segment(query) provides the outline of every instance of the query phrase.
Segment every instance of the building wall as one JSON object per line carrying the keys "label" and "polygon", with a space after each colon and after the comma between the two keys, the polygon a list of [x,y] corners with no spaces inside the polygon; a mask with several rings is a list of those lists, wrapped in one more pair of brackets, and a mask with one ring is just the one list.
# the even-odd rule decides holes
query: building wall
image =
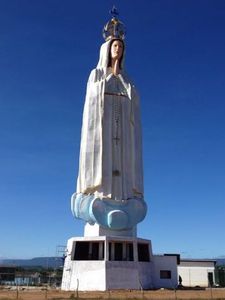
{"label": "building wall", "polygon": [[[105,265],[104,261],[100,260],[94,261],[76,261],[72,259],[74,252],[74,247],[77,240],[85,240],[85,238],[72,238],[68,240],[67,249],[67,255],[65,260],[62,281],[62,289],[65,290],[105,290]],[[101,278],[101,280],[98,279]]]}
{"label": "building wall", "polygon": [[215,283],[215,273],[214,275],[215,269],[214,262],[210,261],[199,261],[195,260],[197,261],[181,261],[180,265],[178,267],[178,273],[180,277],[181,275],[182,281],[182,285],[186,287],[197,287],[195,286],[204,287],[208,287],[209,285],[208,273],[212,273],[213,279],[213,283]]}
{"label": "building wall", "polygon": [[137,290],[154,288],[153,287],[151,279],[152,277],[151,270],[152,262],[137,262],[108,261],[106,264],[106,290],[121,289],[121,287],[124,289],[137,289]]}
{"label": "building wall", "polygon": [[[154,288],[176,288],[178,284],[177,262],[177,256],[176,256],[153,255],[153,268],[154,268],[152,273],[153,275],[153,282]],[[170,278],[162,278],[162,272],[168,272],[166,271],[170,272],[171,276]]]}
{"label": "building wall", "polygon": [[69,290],[76,290],[78,289],[84,291],[88,290],[91,291],[98,290],[100,291],[104,291],[106,283],[105,284],[106,279],[105,272],[105,262],[103,261],[74,261],[72,262],[71,263],[71,270],[69,275],[72,279],[73,278],[70,282]]}
{"label": "building wall", "polygon": [[[206,288],[209,284],[209,273],[212,277],[212,281],[215,282],[214,268],[215,261],[211,260],[181,260],[179,266],[179,256],[174,254],[160,255],[152,255],[151,241],[133,238],[117,237],[82,237],[80,238],[73,238],[68,241],[67,250],[67,255],[65,262],[62,283],[62,290],[94,290],[127,289],[175,288],[178,286],[178,276],[181,276],[183,286],[192,287],[198,286]],[[99,246],[99,254],[94,256],[89,257],[89,248],[93,250],[90,254],[95,253],[93,249],[96,242]],[[132,244],[133,254],[129,251]],[[80,249],[80,256],[75,253]],[[82,248],[85,243],[88,248]],[[116,244],[122,245],[119,249]],[[82,256],[86,252],[88,256]]]}
{"label": "building wall", "polygon": [[[73,290],[88,291],[97,290],[101,291],[115,289],[146,289],[153,288],[152,279],[152,272],[154,268],[152,258],[152,251],[150,241],[136,238],[114,237],[97,237],[87,238],[82,237],[80,238],[73,238],[68,241],[67,250],[67,255],[65,261],[62,282],[62,290]],[[104,242],[104,246],[101,247],[101,255],[99,255],[99,260],[94,256],[84,256],[82,255],[86,250],[78,245],[80,241],[81,243],[85,242],[86,246],[93,250],[94,248],[88,246],[93,243],[98,241],[99,245]],[[120,252],[115,246],[116,244],[122,245]],[[84,250],[78,255],[78,249]],[[130,245],[133,245],[131,253],[130,250]]]}

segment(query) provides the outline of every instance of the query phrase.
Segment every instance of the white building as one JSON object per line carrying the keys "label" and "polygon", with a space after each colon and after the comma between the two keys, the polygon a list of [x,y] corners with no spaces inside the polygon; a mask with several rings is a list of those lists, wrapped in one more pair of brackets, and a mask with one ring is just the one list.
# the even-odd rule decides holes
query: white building
{"label": "white building", "polygon": [[173,289],[177,287],[178,285],[178,276],[177,267],[179,263],[180,259],[180,256],[176,254],[166,254],[162,255],[153,255],[153,270],[152,274],[153,282],[153,288],[166,288]]}
{"label": "white building", "polygon": [[79,237],[71,238],[68,242],[67,248],[68,252],[65,262],[62,283],[62,290],[77,290],[85,291],[98,290],[103,291],[117,289],[148,289],[153,288],[152,276],[153,272],[153,267],[151,242],[147,240],[130,237],[115,237],[100,236],[96,237]]}
{"label": "white building", "polygon": [[152,250],[151,241],[135,237],[103,236],[90,237],[86,236],[82,237],[74,237],[69,239],[67,247],[67,256],[65,262],[62,283],[62,290],[69,290],[91,291],[98,290],[102,291],[118,289],[151,289],[166,288],[173,289],[177,287],[182,278],[182,287],[207,287],[211,284],[215,283],[215,260],[180,259],[180,255],[176,254],[153,255]]}
{"label": "white building", "polygon": [[215,260],[201,259],[181,259],[180,264],[179,266],[178,264],[178,275],[181,277],[182,281],[182,285],[185,287],[205,287],[212,286],[215,282],[215,266],[216,262]]}
{"label": "white building", "polygon": [[179,255],[173,254],[157,255],[153,255],[152,250],[151,241],[144,239],[134,237],[114,236],[109,236],[104,235],[100,236],[94,236],[74,237],[69,240],[67,246],[67,255],[65,261],[62,283],[62,290],[69,290],[92,291],[96,290],[103,291],[117,289],[143,289],[166,288],[176,288],[178,284],[177,264],[179,263]]}

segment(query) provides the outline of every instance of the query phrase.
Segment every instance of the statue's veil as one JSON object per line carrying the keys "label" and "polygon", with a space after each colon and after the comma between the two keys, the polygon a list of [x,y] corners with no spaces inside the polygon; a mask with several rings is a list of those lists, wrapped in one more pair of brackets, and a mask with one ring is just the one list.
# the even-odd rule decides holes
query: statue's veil
{"label": "statue's veil", "polygon": [[[101,45],[99,59],[97,66],[97,69],[102,69],[106,70],[108,65],[108,59],[109,55],[110,47],[112,40],[108,40],[110,41],[107,41]],[[124,62],[125,50],[125,45],[123,41],[123,43],[124,47],[122,60],[121,63],[121,67],[123,70],[124,66]],[[112,39],[115,40],[117,39]]]}

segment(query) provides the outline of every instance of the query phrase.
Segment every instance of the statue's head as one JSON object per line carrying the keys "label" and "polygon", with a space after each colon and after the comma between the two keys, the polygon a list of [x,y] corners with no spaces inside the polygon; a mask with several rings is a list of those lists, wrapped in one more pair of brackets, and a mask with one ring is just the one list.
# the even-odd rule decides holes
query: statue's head
{"label": "statue's head", "polygon": [[120,69],[122,69],[124,64],[124,58],[125,46],[124,42],[126,30],[124,25],[118,18],[118,12],[114,6],[112,10],[111,9],[112,19],[104,26],[103,31],[103,38],[105,39],[105,43],[101,46],[100,53],[99,61],[97,65],[97,68],[104,68],[106,71],[106,68],[112,66],[113,59],[114,60],[119,60],[119,65]]}
{"label": "statue's head", "polygon": [[116,38],[115,38],[107,41],[101,45],[99,59],[97,66],[97,68],[102,68],[106,69],[108,67],[112,66],[112,59],[117,60],[115,59],[119,59],[119,66],[121,70],[122,68],[123,70],[124,66],[125,46],[124,41],[120,39]]}
{"label": "statue's head", "polygon": [[122,65],[121,63],[123,59],[124,49],[124,44],[123,40],[116,38],[118,39],[112,39],[110,42],[108,56],[108,67],[110,67],[112,63],[112,60],[119,60],[119,65],[121,69]]}

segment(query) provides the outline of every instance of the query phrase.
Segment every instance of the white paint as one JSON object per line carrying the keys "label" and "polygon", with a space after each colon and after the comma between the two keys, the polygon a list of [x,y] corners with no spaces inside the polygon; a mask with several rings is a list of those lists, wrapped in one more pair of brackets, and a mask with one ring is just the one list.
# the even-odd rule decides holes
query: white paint
{"label": "white paint", "polygon": [[208,287],[209,285],[208,277],[208,273],[212,273],[213,275],[213,282],[215,282],[215,273],[214,275],[215,267],[215,261],[211,260],[181,260],[180,264],[178,267],[178,273],[180,277],[181,275],[182,281],[182,285],[186,287],[197,287],[195,286],[204,287]]}
{"label": "white paint", "polygon": [[[153,258],[154,271],[153,272],[153,282],[154,288],[176,288],[178,284],[177,262],[177,256],[175,255],[171,256],[161,255],[154,255]],[[164,279],[160,278],[160,271],[171,271],[171,278],[168,279]]]}
{"label": "white paint", "polygon": [[[213,282],[215,282],[215,260],[181,260],[179,265],[177,265],[178,255],[153,255],[152,250],[151,241],[134,237],[112,236],[86,236],[84,237],[75,237],[68,240],[67,251],[67,255],[64,267],[62,283],[62,290],[92,291],[96,290],[103,291],[117,289],[137,289],[168,288],[176,288],[178,284],[178,276],[182,276],[182,285],[185,287],[193,287],[197,286],[204,287],[208,287],[208,274],[213,273]],[[104,245],[104,260],[89,260],[85,261],[77,260],[73,260],[76,241],[89,241],[91,242],[102,241],[99,253],[99,259],[103,258],[103,243]],[[133,261],[117,261],[113,260],[115,251],[114,247],[114,243],[123,243],[123,255],[125,252],[127,243],[133,243]],[[137,247],[138,243],[143,243],[148,245],[150,258],[150,262],[142,262],[138,260],[138,254]],[[160,271],[171,271],[171,278],[164,279],[160,277]],[[111,260],[109,260],[109,243],[111,243]]]}
{"label": "white paint", "polygon": [[[100,237],[78,237],[69,239],[67,246],[67,255],[64,267],[62,283],[62,290],[94,291],[95,290],[104,291],[114,289],[146,289],[153,288],[152,278],[153,276],[152,272],[153,268],[151,242],[147,240],[134,238],[100,236]],[[104,260],[89,260],[85,261],[73,260],[76,241],[103,241],[105,246],[105,256]],[[119,261],[109,260],[109,253],[108,248],[109,242],[113,243],[118,242],[122,242],[125,246],[127,242],[133,244],[133,251],[134,261]],[[137,243],[144,243],[148,245],[149,248],[150,262],[138,262]]]}
{"label": "white paint", "polygon": [[69,290],[92,291],[96,290],[103,291],[105,290],[105,261],[91,261],[71,261],[68,263],[67,261],[67,269],[64,268],[62,287],[63,290]]}
{"label": "white paint", "polygon": [[144,288],[147,289],[152,288],[151,275],[151,268],[152,262],[131,262],[111,261],[107,261],[106,264],[106,290],[117,289],[140,289]]}
{"label": "white paint", "polygon": [[[112,75],[112,70],[108,66],[109,53],[111,42],[107,41],[101,46],[99,62],[96,69],[92,70],[88,81],[83,116],[80,150],[79,169],[79,173],[77,183],[77,193],[92,194],[101,199],[106,198],[120,201],[134,198],[143,199],[143,177],[142,154],[142,144],[139,99],[137,92],[135,88],[122,68],[117,76]],[[113,171],[119,171],[119,176],[113,176]],[[119,106],[115,109],[114,105],[118,101]],[[119,141],[118,146],[116,141]]]}
{"label": "white paint", "polygon": [[111,230],[107,228],[103,228],[103,227],[95,223],[94,225],[90,225],[89,223],[86,223],[84,229],[84,236],[87,237],[106,236],[119,236],[132,237],[136,237],[137,235],[137,233],[136,226],[131,229],[125,230]]}

